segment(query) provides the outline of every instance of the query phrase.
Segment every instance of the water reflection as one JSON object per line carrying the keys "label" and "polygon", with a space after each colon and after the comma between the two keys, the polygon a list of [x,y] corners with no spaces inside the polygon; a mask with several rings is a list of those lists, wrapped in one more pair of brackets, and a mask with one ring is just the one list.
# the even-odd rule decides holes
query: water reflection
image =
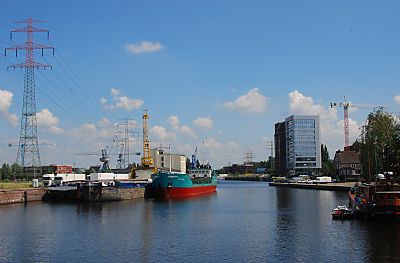
{"label": "water reflection", "polygon": [[78,261],[115,262],[215,262],[219,261],[236,262],[400,262],[400,224],[392,222],[336,221],[331,220],[330,210],[340,204],[347,204],[347,193],[270,187],[262,183],[248,183],[230,182],[219,184],[217,194],[195,199],[167,201],[137,200],[103,203],[59,204],[39,203],[31,203],[27,205],[6,205],[0,207],[0,262],[74,262]]}

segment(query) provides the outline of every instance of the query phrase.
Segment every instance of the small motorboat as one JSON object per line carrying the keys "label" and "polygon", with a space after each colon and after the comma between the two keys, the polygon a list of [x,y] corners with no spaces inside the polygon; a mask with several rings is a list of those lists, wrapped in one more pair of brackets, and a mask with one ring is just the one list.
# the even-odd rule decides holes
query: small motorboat
{"label": "small motorboat", "polygon": [[332,219],[338,219],[342,220],[347,219],[352,219],[354,218],[354,214],[352,210],[347,208],[345,205],[338,205],[338,207],[332,210]]}

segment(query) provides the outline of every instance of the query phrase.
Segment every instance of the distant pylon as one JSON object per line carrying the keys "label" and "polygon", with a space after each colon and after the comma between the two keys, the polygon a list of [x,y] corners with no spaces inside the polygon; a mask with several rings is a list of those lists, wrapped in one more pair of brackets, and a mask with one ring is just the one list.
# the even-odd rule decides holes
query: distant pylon
{"label": "distant pylon", "polygon": [[16,58],[18,55],[18,50],[25,50],[25,63],[8,66],[7,69],[11,68],[15,69],[20,68],[25,68],[24,85],[23,102],[21,122],[20,137],[17,154],[16,162],[24,168],[24,172],[32,172],[34,177],[37,177],[41,172],[41,166],[38,141],[37,132],[36,105],[35,98],[35,85],[34,70],[41,68],[52,68],[50,65],[38,63],[34,61],[34,50],[41,50],[42,56],[45,49],[52,49],[54,56],[54,48],[33,42],[33,33],[38,32],[46,32],[49,38],[49,30],[37,28],[32,25],[35,23],[42,23],[45,21],[35,20],[30,17],[29,18],[15,22],[26,24],[26,26],[22,28],[16,29],[10,31],[10,36],[11,40],[14,32],[25,32],[27,36],[25,44],[19,44],[5,49],[5,56],[8,50],[15,50]]}

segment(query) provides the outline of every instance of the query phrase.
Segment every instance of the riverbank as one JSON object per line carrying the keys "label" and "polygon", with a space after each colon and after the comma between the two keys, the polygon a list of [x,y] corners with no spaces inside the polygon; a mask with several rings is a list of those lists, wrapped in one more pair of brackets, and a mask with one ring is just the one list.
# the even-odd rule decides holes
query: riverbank
{"label": "riverbank", "polygon": [[308,189],[317,190],[338,191],[349,191],[352,186],[354,186],[354,182],[340,183],[334,183],[318,184],[314,184],[294,183],[286,183],[270,182],[269,184],[270,186],[283,187],[293,188]]}
{"label": "riverbank", "polygon": [[32,183],[30,182],[0,182],[0,190],[6,189],[13,190],[19,190],[23,189],[32,188]]}

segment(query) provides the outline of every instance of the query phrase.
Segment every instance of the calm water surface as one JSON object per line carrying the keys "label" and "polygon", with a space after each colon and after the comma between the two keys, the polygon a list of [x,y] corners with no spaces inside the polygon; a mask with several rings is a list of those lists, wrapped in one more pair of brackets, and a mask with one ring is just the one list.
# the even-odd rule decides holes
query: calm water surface
{"label": "calm water surface", "polygon": [[346,193],[270,187],[265,183],[251,182],[223,182],[218,185],[217,193],[210,196],[180,201],[157,202],[152,200],[137,200],[118,202],[86,204],[69,204],[35,203],[0,206],[0,262],[76,262],[80,261],[97,262],[303,262],[400,262],[400,223],[389,223],[350,221],[331,221],[330,210],[340,204],[347,204]]}

